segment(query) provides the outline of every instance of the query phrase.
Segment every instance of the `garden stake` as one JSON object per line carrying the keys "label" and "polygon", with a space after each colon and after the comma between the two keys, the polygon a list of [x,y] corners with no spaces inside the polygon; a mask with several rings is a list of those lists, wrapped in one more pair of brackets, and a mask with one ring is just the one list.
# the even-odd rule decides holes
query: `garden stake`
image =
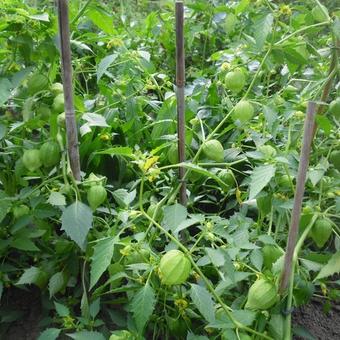
{"label": "garden stake", "polygon": [[77,130],[73,101],[72,78],[71,52],[70,43],[69,17],[68,16],[68,0],[58,0],[58,16],[60,39],[60,43],[62,67],[62,75],[64,92],[66,125],[67,141],[67,146],[71,169],[74,177],[78,181],[80,181],[80,165]]}
{"label": "garden stake", "polygon": [[[178,155],[179,163],[185,162],[185,98],[184,94],[185,78],[185,66],[184,43],[184,10],[182,1],[176,1],[176,75],[177,109],[178,131]],[[185,206],[187,202],[186,190],[185,177],[185,167],[179,167],[179,180],[181,183],[179,198],[180,203]]]}
{"label": "garden stake", "polygon": [[298,171],[295,195],[288,238],[283,270],[281,275],[279,291],[282,295],[286,288],[291,274],[293,257],[298,235],[299,224],[303,197],[305,188],[305,184],[309,162],[310,151],[314,133],[314,123],[317,106],[313,101],[308,103],[307,113],[304,126],[304,130],[303,143],[300,156],[300,161]]}

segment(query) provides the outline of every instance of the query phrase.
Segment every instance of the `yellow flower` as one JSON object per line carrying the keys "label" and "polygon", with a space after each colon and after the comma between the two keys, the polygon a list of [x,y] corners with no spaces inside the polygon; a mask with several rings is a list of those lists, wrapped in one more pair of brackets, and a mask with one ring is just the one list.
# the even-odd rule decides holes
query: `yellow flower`
{"label": "yellow flower", "polygon": [[280,10],[279,10],[281,15],[291,16],[292,15],[292,11],[289,5],[282,5],[280,6]]}
{"label": "yellow flower", "polygon": [[175,305],[177,306],[179,310],[185,310],[188,306],[188,302],[184,299],[176,299],[175,301]]}

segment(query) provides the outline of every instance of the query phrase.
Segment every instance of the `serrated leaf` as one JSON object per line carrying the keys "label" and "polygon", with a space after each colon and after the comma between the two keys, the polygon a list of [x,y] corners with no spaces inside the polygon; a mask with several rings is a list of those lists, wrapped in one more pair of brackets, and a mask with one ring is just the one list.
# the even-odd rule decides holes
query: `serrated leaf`
{"label": "serrated leaf", "polygon": [[264,165],[256,167],[253,171],[250,178],[251,182],[250,183],[250,189],[249,200],[254,199],[270,181],[274,175],[275,173],[276,168],[274,165],[270,164],[268,165]]}
{"label": "serrated leaf", "polygon": [[164,215],[162,223],[164,224],[166,228],[171,230],[173,231],[185,220],[186,220],[188,214],[187,210],[183,205],[179,204],[174,204],[169,206],[168,206],[163,209]]}
{"label": "serrated leaf", "polygon": [[206,320],[211,323],[215,321],[215,314],[214,303],[211,295],[207,290],[207,289],[201,286],[195,284],[191,284],[190,295],[191,298],[194,304]]}
{"label": "serrated leaf", "polygon": [[54,296],[57,293],[64,288],[65,282],[65,278],[63,272],[56,272],[50,279],[48,285],[49,292],[50,298]]}
{"label": "serrated leaf", "polygon": [[24,271],[24,272],[21,276],[16,284],[18,285],[29,284],[34,284],[38,282],[41,274],[41,270],[39,268],[32,266]]}
{"label": "serrated leaf", "polygon": [[73,339],[78,340],[105,340],[105,338],[101,333],[93,331],[83,331],[75,333],[69,334],[66,335]]}
{"label": "serrated leaf", "polygon": [[272,30],[272,27],[274,19],[272,12],[262,17],[256,21],[254,27],[255,31],[254,38],[255,38],[257,47],[259,50],[263,48],[265,42],[269,34]]}
{"label": "serrated leaf", "polygon": [[88,233],[92,226],[93,217],[92,210],[86,205],[81,202],[77,201],[72,204],[65,209],[61,217],[62,224],[62,228],[71,239],[76,242],[79,247],[84,250],[86,237]]}
{"label": "serrated leaf", "polygon": [[107,127],[109,126],[106,121],[105,117],[99,114],[88,112],[82,116],[82,119],[86,120],[90,127],[91,126]]}
{"label": "serrated leaf", "polygon": [[134,296],[131,302],[131,308],[138,331],[141,334],[146,324],[153,312],[156,302],[155,294],[154,291],[148,282],[147,282],[145,286],[138,291]]}
{"label": "serrated leaf", "polygon": [[59,192],[53,192],[53,190],[50,194],[48,199],[47,202],[54,206],[65,206],[66,204],[66,200],[64,195]]}
{"label": "serrated leaf", "polygon": [[340,272],[340,251],[336,253],[332,255],[332,256],[328,262],[320,271],[315,280],[321,279],[335,274]]}
{"label": "serrated leaf", "polygon": [[47,328],[49,329],[45,329],[40,335],[37,340],[56,340],[58,337],[61,331],[60,329],[54,328]]}
{"label": "serrated leaf", "polygon": [[122,207],[125,208],[127,207],[132,203],[136,196],[136,190],[131,190],[133,191],[129,192],[125,189],[118,189],[113,192],[113,195],[118,204]]}
{"label": "serrated leaf", "polygon": [[116,59],[118,55],[117,54],[113,54],[103,58],[100,62],[97,69],[97,82],[98,82],[110,66]]}
{"label": "serrated leaf", "polygon": [[98,242],[94,247],[93,254],[91,258],[92,262],[91,261],[90,283],[90,289],[92,289],[102,275],[110,264],[113,254],[115,239],[113,238],[108,238]]}
{"label": "serrated leaf", "polygon": [[70,315],[70,311],[68,307],[56,302],[54,302],[55,307],[57,314],[61,317],[65,317]]}

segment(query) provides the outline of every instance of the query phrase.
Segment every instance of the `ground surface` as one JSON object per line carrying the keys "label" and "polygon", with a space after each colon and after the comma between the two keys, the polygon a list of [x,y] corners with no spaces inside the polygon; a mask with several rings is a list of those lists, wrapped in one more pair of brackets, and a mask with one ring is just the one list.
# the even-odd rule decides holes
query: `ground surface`
{"label": "ground surface", "polygon": [[[3,323],[2,331],[0,334],[0,339],[13,340],[36,340],[40,334],[39,325],[41,317],[41,310],[40,295],[39,291],[34,289],[30,291],[26,291],[17,289],[12,289],[7,291],[2,300],[1,311],[4,316],[8,310],[7,316],[12,315],[13,311],[17,311],[21,315],[20,319],[11,323]],[[327,315],[323,311],[321,303],[313,302],[308,305],[301,307],[294,312],[293,317],[294,327],[303,328],[310,333],[310,337],[293,337],[297,340],[301,339],[334,340],[340,340],[340,311],[335,306]]]}
{"label": "ground surface", "polygon": [[[293,313],[293,320],[295,327],[302,326],[309,332],[311,336],[309,339],[334,340],[340,340],[340,310],[336,306],[327,314],[323,312],[322,304],[317,302],[313,302],[308,305],[301,307]],[[302,339],[304,338],[298,337],[293,338],[296,339]]]}
{"label": "ground surface", "polygon": [[36,340],[38,337],[40,332],[39,327],[39,323],[41,316],[41,303],[40,294],[38,289],[33,289],[29,291],[26,291],[14,288],[7,291],[4,295],[1,301],[1,311],[8,311],[7,315],[20,315],[20,318],[12,323],[7,323],[3,324],[2,333],[0,336],[1,339],[12,340]]}

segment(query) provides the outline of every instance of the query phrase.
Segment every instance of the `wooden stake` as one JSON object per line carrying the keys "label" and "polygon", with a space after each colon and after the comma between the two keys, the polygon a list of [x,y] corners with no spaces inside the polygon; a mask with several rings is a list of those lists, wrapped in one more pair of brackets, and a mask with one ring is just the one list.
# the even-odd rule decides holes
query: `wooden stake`
{"label": "wooden stake", "polygon": [[80,172],[80,164],[78,142],[77,126],[76,123],[73,101],[72,76],[71,51],[70,44],[69,16],[68,13],[68,0],[58,0],[58,16],[60,40],[62,67],[62,73],[64,93],[66,126],[68,155],[72,172],[75,179],[79,181],[81,179]]}
{"label": "wooden stake", "polygon": [[293,257],[296,243],[297,242],[302,204],[309,161],[311,147],[314,134],[314,124],[317,107],[316,103],[312,102],[309,102],[304,127],[303,144],[300,155],[300,161],[298,171],[294,203],[292,212],[287,245],[284,262],[284,266],[282,271],[280,285],[279,289],[280,293],[284,292],[287,286],[291,274]]}
{"label": "wooden stake", "polygon": [[[178,156],[180,163],[185,162],[185,98],[184,94],[185,80],[185,62],[184,39],[184,8],[183,1],[176,1],[176,76],[177,98],[177,110],[178,132]],[[184,180],[185,172],[184,167],[179,167],[179,180],[181,184],[179,200],[182,205],[187,205],[186,184]]]}

